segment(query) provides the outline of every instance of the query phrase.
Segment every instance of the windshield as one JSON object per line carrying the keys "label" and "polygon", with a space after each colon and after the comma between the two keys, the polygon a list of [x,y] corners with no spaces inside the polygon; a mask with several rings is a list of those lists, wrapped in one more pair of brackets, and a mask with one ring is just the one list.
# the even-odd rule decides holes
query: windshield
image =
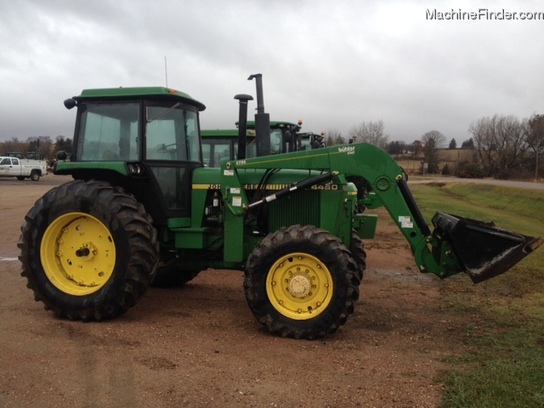
{"label": "windshield", "polygon": [[202,139],[203,162],[206,167],[219,167],[222,159],[231,160],[233,159],[232,150],[232,140],[229,138],[222,139]]}
{"label": "windshield", "polygon": [[280,129],[274,129],[271,131],[270,138],[270,144],[271,154],[277,154],[282,153],[282,143],[283,137],[282,130]]}
{"label": "windshield", "polygon": [[96,161],[121,160],[125,161],[138,159],[139,151],[139,142],[138,138],[139,132],[138,124],[139,112],[139,103],[116,103],[111,104],[105,103],[87,103],[81,105],[82,112],[80,118],[77,147],[77,160],[89,160]]}

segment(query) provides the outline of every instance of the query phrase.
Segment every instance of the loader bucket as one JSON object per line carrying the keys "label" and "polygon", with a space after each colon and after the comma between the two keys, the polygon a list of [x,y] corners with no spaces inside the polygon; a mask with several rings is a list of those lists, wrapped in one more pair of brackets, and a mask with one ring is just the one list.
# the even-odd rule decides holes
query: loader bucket
{"label": "loader bucket", "polygon": [[544,243],[543,239],[523,235],[498,228],[494,224],[465,218],[441,212],[437,212],[432,220],[433,225],[443,233],[445,239],[449,242],[463,267],[474,283],[478,283],[501,274],[505,272],[520,261],[526,256]]}

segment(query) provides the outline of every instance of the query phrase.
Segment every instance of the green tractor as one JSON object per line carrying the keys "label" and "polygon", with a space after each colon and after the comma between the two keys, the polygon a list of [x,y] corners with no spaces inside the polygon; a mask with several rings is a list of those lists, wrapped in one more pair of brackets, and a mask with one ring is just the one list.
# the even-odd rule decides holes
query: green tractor
{"label": "green tractor", "polygon": [[[238,159],[238,141],[239,131],[236,129],[203,129],[201,132],[202,152],[204,165],[208,167],[219,167],[221,160],[234,160]],[[324,147],[323,134],[317,134],[310,132],[300,132],[301,120],[296,124],[291,122],[281,121],[270,121],[270,143],[271,147],[270,154],[274,154],[287,153],[289,148],[285,140],[294,133],[294,137],[296,149],[291,151],[306,150]],[[246,158],[257,157],[256,148],[256,142],[255,121],[248,121],[246,135]]]}
{"label": "green tractor", "polygon": [[[353,144],[251,158],[223,161],[218,169],[203,166],[198,115],[206,106],[184,93],[161,87],[89,89],[65,101],[66,108],[78,107],[71,161],[63,161],[62,152],[54,169],[56,175],[71,175],[74,180],[54,188],[39,199],[25,217],[19,244],[22,273],[35,298],[58,317],[85,321],[111,319],[125,312],[141,299],[157,274],[176,276],[185,283],[207,268],[244,270],[244,290],[250,310],[267,331],[283,337],[314,339],[335,332],[353,312],[365,266],[366,255],[361,240],[373,238],[377,219],[359,210],[384,206],[410,245],[420,271],[446,277],[465,271],[475,283],[501,274],[542,244],[542,240],[498,229],[492,225],[439,212],[433,217],[433,232],[426,223],[408,187],[404,172],[387,153],[369,144]],[[357,180],[368,186],[364,195],[357,191]]]}

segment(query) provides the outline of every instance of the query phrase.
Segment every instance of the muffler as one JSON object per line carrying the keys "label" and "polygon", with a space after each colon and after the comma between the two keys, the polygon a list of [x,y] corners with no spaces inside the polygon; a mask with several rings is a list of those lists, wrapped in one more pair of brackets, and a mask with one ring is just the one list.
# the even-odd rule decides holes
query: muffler
{"label": "muffler", "polygon": [[523,235],[498,228],[494,223],[487,223],[441,212],[437,212],[431,221],[435,227],[433,234],[447,240],[453,249],[461,265],[475,284],[504,273],[544,243],[543,239]]}

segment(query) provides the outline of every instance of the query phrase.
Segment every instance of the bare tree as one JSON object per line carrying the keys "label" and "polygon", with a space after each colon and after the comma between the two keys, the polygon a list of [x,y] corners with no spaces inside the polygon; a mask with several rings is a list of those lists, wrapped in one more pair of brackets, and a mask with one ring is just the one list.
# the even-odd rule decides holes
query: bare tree
{"label": "bare tree", "polygon": [[427,173],[438,173],[439,169],[438,150],[441,147],[446,143],[446,137],[440,132],[436,130],[432,130],[422,135],[421,139],[424,145],[423,149],[425,157],[425,162],[427,165]]}
{"label": "bare tree", "polygon": [[434,140],[434,147],[437,149],[441,148],[445,145],[446,141],[446,137],[440,132],[436,130],[432,130],[422,135],[421,140],[425,146],[430,140]]}
{"label": "bare tree", "polygon": [[484,117],[477,120],[472,123],[469,128],[469,132],[473,134],[476,147],[483,166],[488,175],[498,178],[504,179],[509,177],[514,169],[520,165],[527,147],[528,124],[526,119],[521,121],[513,115],[505,116],[494,115],[493,117]]}
{"label": "bare tree", "polygon": [[416,159],[417,159],[420,154],[423,150],[423,143],[419,140],[414,140],[412,144],[413,158]]}
{"label": "bare tree", "polygon": [[48,158],[51,156],[53,148],[53,144],[49,136],[39,136],[35,137],[30,137],[26,140],[28,144],[26,154],[29,155],[29,152],[33,152],[34,154],[38,153],[38,157]]}
{"label": "bare tree", "polygon": [[3,142],[0,148],[0,155],[3,155],[8,153],[9,152],[20,152],[22,153],[26,149],[27,143],[20,141],[18,138],[14,137],[11,140]]}
{"label": "bare tree", "polygon": [[345,144],[345,141],[341,134],[341,132],[335,128],[327,130],[326,135],[327,133],[326,142],[326,146],[330,146],[340,144]]}
{"label": "bare tree", "polygon": [[544,153],[544,115],[535,114],[528,120],[529,132],[527,139],[527,144],[534,154],[535,158],[535,170],[534,168],[535,179],[539,179],[540,156]]}
{"label": "bare tree", "polygon": [[349,139],[355,142],[364,142],[369,143],[378,147],[385,149],[388,142],[389,136],[384,134],[384,124],[382,120],[375,122],[372,121],[368,122],[362,122],[358,125],[353,127],[349,130],[348,135]]}

